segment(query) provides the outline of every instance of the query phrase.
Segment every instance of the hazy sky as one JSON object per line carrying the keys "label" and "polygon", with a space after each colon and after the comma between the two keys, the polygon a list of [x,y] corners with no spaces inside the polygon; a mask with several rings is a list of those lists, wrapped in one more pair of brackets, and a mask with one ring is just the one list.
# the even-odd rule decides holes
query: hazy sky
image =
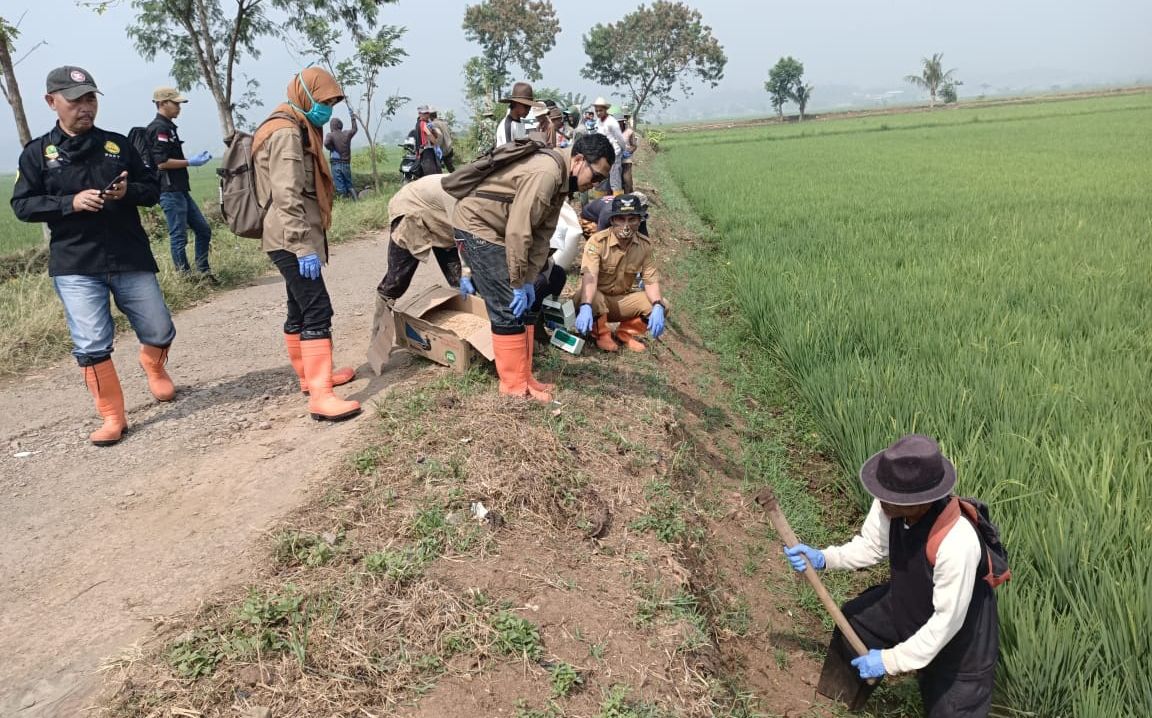
{"label": "hazy sky", "polygon": [[[696,100],[748,93],[763,95],[764,113],[770,112],[762,86],[769,67],[782,55],[793,55],[805,64],[806,79],[817,87],[813,107],[820,108],[820,87],[851,86],[911,91],[901,78],[917,70],[920,57],[941,51],[972,93],[980,86],[1044,89],[1053,84],[1152,81],[1152,3],[1147,0],[971,0],[948,3],[908,0],[828,0],[821,2],[738,0],[692,0],[728,54],[725,78],[716,90],[697,89]],[[137,56],[124,31],[134,16],[128,1],[100,17],[69,0],[3,0],[1,13],[11,22],[24,15],[16,57],[42,40],[47,42],[16,67],[34,136],[47,131],[55,120],[42,99],[46,72],[57,65],[77,64],[93,74],[103,92],[98,125],[123,132],[150,120],[154,113],[150,100],[152,87],[171,83],[168,56],[148,64]],[[461,67],[479,48],[464,41],[460,23],[468,0],[404,0],[381,8],[381,21],[409,28],[403,44],[410,55],[402,65],[384,73],[381,88],[414,98],[401,114],[414,117],[415,104],[432,103],[448,109],[462,109]],[[585,60],[581,36],[596,22],[614,22],[638,6],[638,2],[609,3],[574,0],[553,0],[562,28],[555,48],[543,59],[544,84],[593,96],[611,93],[580,78],[579,71]],[[242,69],[260,81],[269,107],[283,97],[284,88],[301,62],[277,40],[269,40],[259,61],[245,59]],[[206,90],[194,87],[179,123],[188,150],[222,150],[214,104]],[[13,169],[20,149],[9,107],[0,102],[0,170]]]}

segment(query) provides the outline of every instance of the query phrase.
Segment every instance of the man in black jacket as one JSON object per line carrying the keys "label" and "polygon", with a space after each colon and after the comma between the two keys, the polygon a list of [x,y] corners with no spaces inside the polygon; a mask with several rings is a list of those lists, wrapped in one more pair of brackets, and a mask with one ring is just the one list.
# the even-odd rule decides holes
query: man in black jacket
{"label": "man in black jacket", "polygon": [[187,277],[192,275],[186,252],[188,228],[195,233],[195,268],[200,277],[213,284],[218,283],[209,266],[209,254],[212,229],[191,195],[188,167],[200,167],[212,158],[206,150],[186,160],[174,120],[181,114],[182,105],[188,101],[174,88],[161,87],[154,91],[153,100],[158,113],[146,129],[146,135],[153,165],[159,170],[161,195],[159,202],[164,212],[169,232],[171,252],[174,267]]}
{"label": "man in black jacket", "polygon": [[160,194],[156,174],[125,136],[95,127],[99,92],[92,77],[83,69],[66,65],[48,73],[46,102],[59,118],[54,129],[27,144],[19,160],[19,173],[10,203],[18,219],[29,222],[46,222],[50,230],[49,273],[63,304],[75,355],[104,424],[89,436],[94,445],[107,446],[118,442],[127,426],[122,390],[111,357],[115,331],[109,296],[127,317],[141,343],[140,359],[152,394],[160,401],[172,400],[175,391],[164,365],[176,331],[155,275],[158,270],[136,208],[155,204]]}

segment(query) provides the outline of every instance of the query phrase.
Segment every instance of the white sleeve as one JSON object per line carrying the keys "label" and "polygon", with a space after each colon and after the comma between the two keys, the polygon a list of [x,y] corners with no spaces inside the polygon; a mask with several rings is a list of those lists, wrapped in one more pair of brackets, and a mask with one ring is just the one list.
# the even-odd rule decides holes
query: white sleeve
{"label": "white sleeve", "polygon": [[890,520],[884,515],[878,500],[874,500],[858,535],[846,544],[827,548],[823,550],[826,562],[826,568],[834,570],[845,569],[853,570],[872,566],[887,558],[889,549],[888,542],[889,536]]}
{"label": "white sleeve", "polygon": [[880,653],[887,673],[896,674],[918,670],[929,664],[963,626],[971,600],[982,553],[981,544],[974,528],[968,520],[960,518],[940,543],[933,573],[933,599],[934,613],[922,627],[907,640]]}

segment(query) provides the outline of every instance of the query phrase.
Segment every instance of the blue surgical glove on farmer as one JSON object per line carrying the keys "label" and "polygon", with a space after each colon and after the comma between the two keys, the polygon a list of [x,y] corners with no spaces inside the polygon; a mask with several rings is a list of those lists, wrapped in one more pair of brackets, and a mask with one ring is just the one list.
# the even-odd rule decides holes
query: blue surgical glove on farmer
{"label": "blue surgical glove on farmer", "polygon": [[799,572],[803,572],[807,565],[804,559],[806,556],[813,568],[819,571],[824,569],[826,565],[825,557],[822,551],[813,548],[804,544],[799,544],[790,548],[785,548],[784,552],[789,561],[794,569]]}
{"label": "blue surgical glove on farmer", "polygon": [[578,312],[575,322],[575,328],[578,333],[583,334],[589,333],[592,329],[594,323],[594,319],[591,305],[587,304],[582,304]]}
{"label": "blue surgical glove on farmer", "polygon": [[653,338],[657,339],[663,334],[665,327],[665,310],[663,305],[658,304],[653,306],[652,310],[648,318],[648,328]]}
{"label": "blue surgical glove on farmer", "polygon": [[203,165],[212,159],[212,155],[207,151],[203,151],[188,159],[189,166],[198,167]]}
{"label": "blue surgical glove on farmer", "polygon": [[464,276],[460,279],[459,291],[460,291],[461,296],[473,295],[477,292],[470,277]]}
{"label": "blue surgical glove on farmer", "polygon": [[513,298],[509,308],[514,317],[520,318],[528,309],[531,305],[532,301],[530,294],[533,288],[532,285],[527,285],[518,289],[513,289]]}
{"label": "blue surgical glove on farmer", "polygon": [[316,253],[312,253],[298,258],[298,263],[300,275],[306,279],[315,280],[319,278],[321,273],[321,263]]}
{"label": "blue surgical glove on farmer", "polygon": [[871,649],[867,655],[861,656],[851,660],[851,664],[858,669],[860,678],[866,680],[884,677],[887,673],[881,657],[881,651],[878,649]]}

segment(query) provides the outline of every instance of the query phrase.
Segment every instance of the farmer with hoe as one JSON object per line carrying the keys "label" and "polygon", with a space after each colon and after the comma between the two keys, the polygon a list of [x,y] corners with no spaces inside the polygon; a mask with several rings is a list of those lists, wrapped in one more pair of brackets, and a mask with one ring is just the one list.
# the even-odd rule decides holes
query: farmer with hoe
{"label": "farmer with hoe", "polygon": [[19,171],[10,204],[21,221],[47,223],[50,232],[48,272],[64,307],[76,359],[104,424],[88,437],[95,446],[106,446],[118,443],[127,427],[123,394],[111,356],[115,331],[109,296],[127,317],[141,344],[139,360],[144,369],[152,395],[159,401],[172,401],[176,390],[164,367],[176,331],[156,278],[158,270],[137,207],[156,205],[161,191],[156,173],[125,136],[95,127],[99,92],[92,76],[80,67],[64,66],[48,72],[46,102],[59,118],[53,130],[27,144],[19,158]]}
{"label": "farmer with hoe", "polygon": [[[635,338],[649,332],[658,340],[664,331],[666,310],[659,284],[659,276],[653,261],[652,242],[638,230],[645,216],[645,209],[640,198],[634,194],[613,197],[609,228],[594,234],[587,240],[581,264],[580,304],[575,327],[581,334],[593,333],[598,347],[611,353],[620,349],[617,340],[635,352],[645,351],[645,346]],[[638,272],[643,280],[643,289],[633,292],[633,286]],[[608,322],[620,322],[614,338]]]}
{"label": "farmer with hoe", "polygon": [[360,403],[338,399],[332,388],[354,378],[351,368],[334,372],[331,333],[332,305],[322,274],[322,265],[329,260],[327,234],[331,221],[334,196],[333,176],[323,152],[322,128],[331,117],[333,106],[344,100],[343,90],[328,72],[312,66],[294,76],[287,87],[287,98],[257,130],[252,143],[258,196],[271,198],[263,224],[262,245],[285,280],[287,292],[287,316],[284,326],[285,340],[291,362],[301,380],[301,388],[309,394],[308,406],[313,420],[339,421],[360,414]]}
{"label": "farmer with hoe", "polygon": [[478,294],[485,300],[491,326],[500,393],[550,402],[552,386],[538,382],[532,375],[534,320],[529,311],[536,299],[533,281],[544,267],[562,207],[573,193],[605,179],[616,156],[607,138],[590,134],[573,145],[570,153],[564,150],[540,150],[491,172],[469,194],[458,201],[453,214],[454,235],[472,272],[472,281]]}
{"label": "farmer with hoe", "polygon": [[[943,456],[935,440],[922,435],[907,435],[866,461],[860,471],[860,482],[875,499],[859,533],[848,544],[817,550],[801,543],[784,551],[795,570],[804,571],[806,558],[816,570],[868,568],[888,557],[891,571],[890,582],[870,588],[843,606],[843,612],[870,652],[851,661],[863,680],[916,671],[926,715],[932,718],[974,718],[988,716],[998,655],[998,618],[988,550],[971,520],[954,520],[950,528],[933,530],[942,514],[946,517],[956,479],[955,467]],[[846,657],[854,655],[837,628],[830,649]]]}
{"label": "farmer with hoe", "polygon": [[209,152],[203,150],[190,158],[185,158],[175,119],[180,116],[183,104],[188,102],[176,88],[162,87],[154,90],[152,98],[158,114],[145,129],[151,164],[159,170],[161,193],[159,203],[163,209],[170,237],[170,248],[174,267],[185,277],[192,277],[192,271],[186,252],[188,229],[195,233],[194,262],[199,278],[211,284],[219,284],[210,269],[209,257],[212,229],[191,195],[188,167],[200,167],[212,159]]}

